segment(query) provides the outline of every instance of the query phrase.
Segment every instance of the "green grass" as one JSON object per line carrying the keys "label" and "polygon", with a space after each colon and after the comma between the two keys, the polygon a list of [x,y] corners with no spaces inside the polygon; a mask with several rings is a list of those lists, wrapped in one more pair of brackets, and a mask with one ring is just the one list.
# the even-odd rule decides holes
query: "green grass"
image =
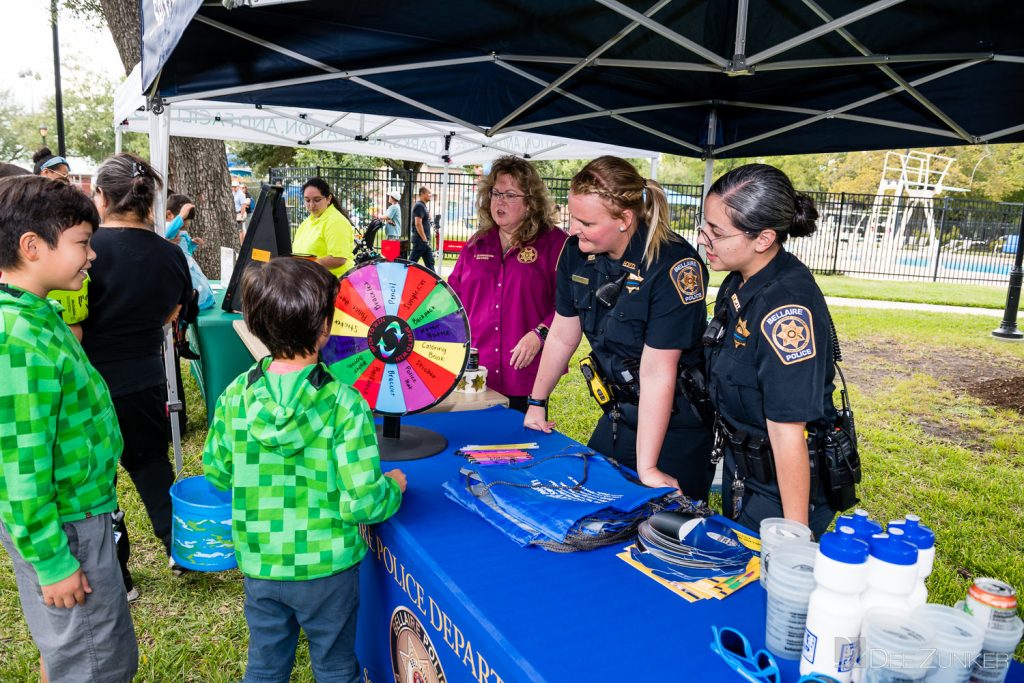
{"label": "green grass", "polygon": [[[877,349],[896,348],[923,358],[948,359],[963,355],[1003,365],[1018,375],[1024,367],[1024,345],[999,342],[988,336],[993,324],[989,317],[841,308],[833,312],[842,339],[862,352],[862,369],[870,369],[885,381],[851,388],[861,437],[864,479],[859,491],[863,506],[880,522],[914,511],[937,532],[937,560],[928,584],[931,601],[950,605],[965,596],[970,576],[996,576],[1024,591],[1024,424],[1019,414],[993,409],[947,386],[940,378],[926,372],[908,374],[898,361],[889,360]],[[241,678],[246,658],[247,631],[242,613],[243,593],[239,573],[193,574],[175,580],[167,569],[161,548],[153,537],[143,508],[127,476],[119,477],[119,495],[128,517],[133,544],[132,570],[142,596],[131,608],[141,652],[139,681],[229,681]],[[34,680],[38,656],[24,624],[8,557],[0,555],[0,681]],[[553,396],[551,413],[562,432],[585,443],[600,411],[588,396],[575,360]],[[186,388],[192,428],[185,441],[186,474],[199,473],[198,457],[205,434],[205,415],[192,378],[186,373]],[[313,681],[303,640],[292,681]],[[1023,645],[1016,650],[1018,659],[1024,658]]]}
{"label": "green grass", "polygon": [[[1006,301],[1007,285],[982,285],[953,283],[911,282],[867,279],[844,276],[815,275],[815,278],[824,295],[836,297],[947,305],[995,309],[1004,309]],[[712,271],[709,284],[714,287],[720,286],[726,274]]]}

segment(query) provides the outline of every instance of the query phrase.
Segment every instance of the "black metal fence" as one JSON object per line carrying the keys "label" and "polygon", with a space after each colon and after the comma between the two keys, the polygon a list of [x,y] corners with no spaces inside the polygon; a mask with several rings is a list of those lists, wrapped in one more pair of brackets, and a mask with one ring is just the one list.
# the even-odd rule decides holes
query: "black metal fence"
{"label": "black metal fence", "polygon": [[[790,241],[786,246],[816,273],[842,274],[882,279],[1006,284],[1013,260],[1023,205],[944,197],[932,200],[882,195],[812,192],[819,213],[818,230],[814,235]],[[444,173],[367,169],[314,167],[289,167],[271,169],[271,183],[282,183],[293,229],[308,215],[302,202],[301,185],[313,175],[323,177],[333,189],[358,229],[384,210],[388,191],[427,186],[433,193],[431,213],[439,216],[445,240],[466,241],[477,228],[476,197],[477,177],[457,172],[450,172],[445,196]],[[701,200],[701,186],[664,184],[671,211],[671,225],[678,233],[695,243]],[[568,230],[567,201],[569,178],[546,178],[546,183],[558,208],[561,227]]]}

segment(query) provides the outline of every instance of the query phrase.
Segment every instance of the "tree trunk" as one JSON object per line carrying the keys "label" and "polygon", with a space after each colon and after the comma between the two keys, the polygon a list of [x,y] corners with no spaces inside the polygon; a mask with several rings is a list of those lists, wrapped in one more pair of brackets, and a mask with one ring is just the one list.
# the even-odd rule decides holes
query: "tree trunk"
{"label": "tree trunk", "polygon": [[[172,137],[170,143],[170,158],[167,185],[170,191],[186,195],[193,199],[199,213],[191,228],[192,235],[206,240],[207,244],[196,252],[196,258],[205,273],[212,279],[219,277],[219,246],[237,248],[239,243],[224,143],[218,140],[206,140]],[[139,62],[141,54],[139,8],[138,0],[100,0],[103,15],[109,28],[127,74]]]}

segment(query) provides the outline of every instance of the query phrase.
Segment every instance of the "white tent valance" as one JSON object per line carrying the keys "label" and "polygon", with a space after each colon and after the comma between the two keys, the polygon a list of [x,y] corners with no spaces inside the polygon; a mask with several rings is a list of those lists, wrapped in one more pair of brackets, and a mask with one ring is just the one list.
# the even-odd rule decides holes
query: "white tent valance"
{"label": "white tent valance", "polygon": [[[281,106],[266,106],[213,101],[194,100],[177,102],[164,108],[173,136],[241,141],[282,146],[305,147],[327,151],[421,162],[433,165],[470,165],[486,163],[500,156],[509,154],[533,160],[588,159],[608,154],[628,158],[657,159],[657,152],[522,132],[501,134],[491,137],[450,122],[398,118],[375,115]],[[150,121],[141,87],[140,68],[136,67],[115,93],[114,126],[120,132],[150,133]]]}

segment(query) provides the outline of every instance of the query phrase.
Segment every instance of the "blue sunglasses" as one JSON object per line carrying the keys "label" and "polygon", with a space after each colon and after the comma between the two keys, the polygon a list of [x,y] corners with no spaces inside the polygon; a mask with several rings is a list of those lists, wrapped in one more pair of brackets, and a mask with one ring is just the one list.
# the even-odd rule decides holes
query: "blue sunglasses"
{"label": "blue sunglasses", "polygon": [[709,647],[717,654],[734,670],[750,683],[781,683],[781,677],[777,663],[773,656],[767,651],[763,649],[754,652],[744,634],[734,628],[726,627],[718,628],[712,625],[713,639]]}

